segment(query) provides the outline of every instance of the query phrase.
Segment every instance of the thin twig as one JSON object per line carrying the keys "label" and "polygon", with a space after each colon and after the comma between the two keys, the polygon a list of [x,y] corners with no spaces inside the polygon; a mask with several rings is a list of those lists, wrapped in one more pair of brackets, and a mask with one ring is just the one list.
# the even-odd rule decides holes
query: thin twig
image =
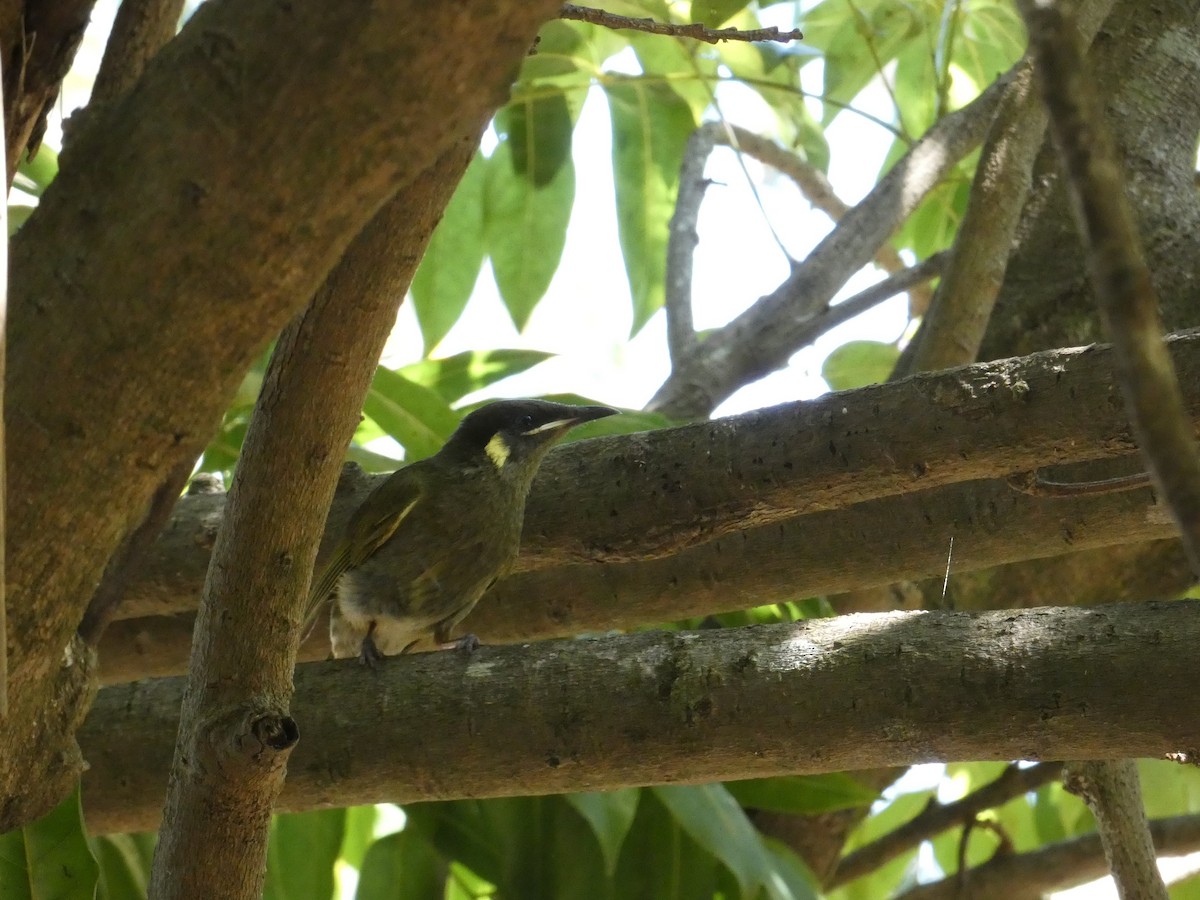
{"label": "thin twig", "polygon": [[1010,475],[1007,482],[1013,489],[1030,496],[1063,498],[1107,494],[1132,490],[1153,485],[1148,473],[1143,472],[1097,480],[1077,482],[1061,482],[1046,478],[1038,471]]}
{"label": "thin twig", "polygon": [[743,30],[735,28],[712,29],[698,23],[677,24],[660,22],[650,18],[635,18],[614,14],[603,10],[564,3],[559,18],[581,21],[615,30],[635,30],[659,35],[691,38],[713,44],[725,41],[765,42],[769,41],[786,43],[802,39],[804,34],[798,29],[783,31],[776,27]]}
{"label": "thin twig", "polygon": [[804,324],[815,311],[824,308],[850,277],[869,262],[896,228],[922,200],[984,136],[1000,98],[1011,78],[1011,73],[1000,78],[969,105],[935,124],[926,134],[835,227],[782,284],[742,314],[695,346],[682,365],[677,365],[651,401],[650,408],[681,420],[704,416],[738,388],[781,367],[803,343]]}
{"label": "thin twig", "polygon": [[714,142],[709,130],[702,128],[693,132],[686,145],[680,170],[678,194],[668,233],[664,307],[666,312],[668,352],[674,365],[689,352],[696,341],[692,304],[692,279],[695,249],[698,243],[697,223],[702,202],[709,183],[704,176],[704,170]]}
{"label": "thin twig", "polygon": [[922,812],[905,824],[844,857],[824,887],[828,891],[873,872],[891,860],[950,828],[973,821],[979,814],[1059,778],[1062,768],[1061,762],[1045,762],[1023,768],[1013,763],[995,780],[957,801],[946,804],[931,803]]}
{"label": "thin twig", "polygon": [[[718,123],[707,123],[700,126],[700,130],[713,132],[715,143],[726,145],[775,169],[790,178],[810,204],[825,213],[835,222],[839,221],[852,209],[836,193],[824,173],[803,157],[782,147],[773,140],[735,125],[725,129]],[[906,270],[908,266],[894,247],[886,243],[879,247],[875,260],[876,265],[892,274]],[[910,293],[910,308],[918,315],[927,306],[932,292],[926,288],[914,285]]]}
{"label": "thin twig", "polygon": [[[1076,838],[1051,844],[1037,850],[1011,855],[998,855],[971,870],[969,897],[973,900],[1028,900],[1073,887],[1106,875],[1106,863],[1100,836],[1094,832]],[[1149,829],[1158,852],[1165,856],[1180,856],[1200,850],[1200,815],[1186,815],[1150,821]],[[950,876],[939,881],[920,885],[899,895],[901,900],[959,900],[963,897],[956,876]]]}

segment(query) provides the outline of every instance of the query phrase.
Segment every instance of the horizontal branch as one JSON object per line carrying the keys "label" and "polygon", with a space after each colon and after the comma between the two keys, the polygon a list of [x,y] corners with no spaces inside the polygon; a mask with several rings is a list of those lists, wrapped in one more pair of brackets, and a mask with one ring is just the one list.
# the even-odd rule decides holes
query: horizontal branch
{"label": "horizontal branch", "polygon": [[[693,782],[860,769],[942,760],[1155,757],[1200,746],[1200,722],[1191,685],[1200,626],[1200,601],[985,613],[901,613],[847,616],[788,625],[710,631],[659,633],[481,649],[470,656],[449,652],[394,658],[374,673],[349,660],[299,666],[292,712],[302,737],[291,758],[281,806],[294,810],[324,806],[608,789],[686,779]],[[103,689],[78,737],[90,767],[84,777],[84,806],[93,832],[129,831],[153,827],[160,811],[184,682],[173,677]]]}

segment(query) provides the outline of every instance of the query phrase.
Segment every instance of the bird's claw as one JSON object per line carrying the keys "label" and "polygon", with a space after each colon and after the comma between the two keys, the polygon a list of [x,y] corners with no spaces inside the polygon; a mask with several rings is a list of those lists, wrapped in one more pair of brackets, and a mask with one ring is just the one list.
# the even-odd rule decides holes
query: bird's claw
{"label": "bird's claw", "polygon": [[359,659],[359,663],[374,670],[382,661],[384,656],[377,647],[371,636],[368,635],[363,638],[360,649]]}

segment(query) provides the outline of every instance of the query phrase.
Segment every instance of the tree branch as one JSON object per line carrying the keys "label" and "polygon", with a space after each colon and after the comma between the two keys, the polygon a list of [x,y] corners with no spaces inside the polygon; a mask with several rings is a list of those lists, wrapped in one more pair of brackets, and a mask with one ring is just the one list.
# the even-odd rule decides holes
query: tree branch
{"label": "tree branch", "polygon": [[91,93],[91,103],[104,103],[122,95],[140,78],[148,62],[175,34],[184,6],[184,0],[122,0],[114,18],[111,31]]}
{"label": "tree branch", "polygon": [[[966,882],[971,900],[1038,900],[1051,893],[1064,890],[1104,876],[1108,871],[1100,835],[1094,833],[1049,845],[1041,849],[1013,855],[998,855],[984,864],[970,870]],[[1200,850],[1200,815],[1189,815],[1150,821],[1149,830],[1159,854],[1166,856],[1181,856]],[[900,895],[901,900],[957,900],[964,896],[964,882],[957,874],[939,881],[918,886]]]}
{"label": "tree branch", "polygon": [[929,806],[910,821],[842,858],[831,876],[822,886],[827,890],[832,890],[874,871],[893,859],[948,829],[973,820],[982,812],[994,808],[1059,778],[1063,765],[1058,762],[1048,762],[1026,767],[1012,764],[997,779],[955,802],[944,804],[931,801]]}
{"label": "tree branch", "polygon": [[[1179,713],[1194,708],[1194,648],[1200,637],[1200,601],[989,613],[902,613],[840,617],[780,626],[659,633],[481,649],[472,655],[434,653],[395,658],[369,679],[353,660],[299,666],[292,710],[304,737],[291,755],[282,808],[594,790],[679,780],[692,782],[880,767],[935,760],[1139,756],[1154,757],[1200,745],[1200,717]],[[84,808],[94,832],[140,830],[153,825],[177,724],[182,680],[164,679],[104,689],[79,736],[91,765],[84,777]],[[1126,691],[1134,680],[1154,690]]]}
{"label": "tree branch", "polygon": [[982,140],[1001,97],[1013,75],[1010,70],[968,106],[940,120],[880,181],[868,196],[842,218],[833,230],[779,287],[693,349],[661,387],[648,406],[677,419],[702,418],[739,387],[780,368],[799,347],[796,324],[827,305],[850,277],[869,262],[895,229],[963,157]]}
{"label": "tree branch", "polygon": [[804,34],[798,29],[782,31],[776,27],[753,29],[741,29],[733,28],[713,29],[698,23],[679,24],[659,22],[650,18],[634,18],[612,13],[599,9],[564,3],[559,18],[577,20],[612,29],[634,30],[658,35],[690,38],[714,44],[724,41],[764,42],[769,41],[784,43],[802,39]]}
{"label": "tree branch", "polygon": [[[539,23],[555,15],[557,2],[427,4],[204,4],[130,91],[93,116],[67,146],[58,177],[12,242],[11,320],[7,386],[9,405],[9,602],[13,687],[12,726],[0,732],[0,793],[12,800],[0,815],[0,828],[49,808],[76,778],[80,762],[72,738],[89,696],[90,651],[74,638],[84,607],[109,558],[171,468],[198,454],[254,355],[316,290],[343,251],[388,197],[412,182],[501,101]],[[419,18],[429,29],[453,31],[465,17],[490,35],[485,47],[439,45],[411,23]],[[422,84],[426,90],[396,91],[396,84]]]}
{"label": "tree branch", "polygon": [[1082,42],[1074,25],[1058,4],[1040,6],[1024,0],[1019,4],[1029,30],[1053,130],[1068,180],[1078,225],[1086,243],[1091,278],[1118,362],[1118,373],[1128,411],[1149,469],[1176,519],[1195,572],[1200,576],[1200,449],[1185,410],[1179,382],[1165,345],[1158,303],[1126,195],[1119,160],[1084,59]]}

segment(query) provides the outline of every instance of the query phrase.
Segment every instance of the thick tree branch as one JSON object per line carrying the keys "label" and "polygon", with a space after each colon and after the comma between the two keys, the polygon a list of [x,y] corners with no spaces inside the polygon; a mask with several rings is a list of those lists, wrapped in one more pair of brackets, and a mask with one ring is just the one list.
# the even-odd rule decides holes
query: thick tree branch
{"label": "thick tree branch", "polygon": [[1076,217],[1086,245],[1091,278],[1118,361],[1118,374],[1130,416],[1149,469],[1177,521],[1195,572],[1200,576],[1200,449],[1186,413],[1178,379],[1162,338],[1163,328],[1156,295],[1141,249],[1134,217],[1127,199],[1118,156],[1084,58],[1082,39],[1058,4],[1036,4],[1025,0],[1019,5],[1027,23],[1053,131],[1067,175]]}
{"label": "thick tree branch", "polygon": [[833,874],[822,886],[827,890],[831,890],[870,873],[896,857],[919,846],[923,841],[931,839],[947,829],[968,823],[984,811],[998,806],[1059,778],[1063,764],[1056,762],[1047,762],[1028,767],[1013,764],[997,779],[955,802],[942,804],[931,800],[930,805],[911,820],[893,831],[847,855],[838,864]]}
{"label": "thick tree branch", "polygon": [[184,7],[184,0],[122,0],[114,18],[108,42],[92,89],[91,102],[103,103],[120,96],[132,87],[141,76],[150,59],[174,36]]}
{"label": "thick tree branch", "polygon": [[[12,305],[8,383],[10,431],[9,604],[14,695],[12,726],[0,734],[0,794],[11,800],[0,814],[0,829],[43,810],[75,779],[79,762],[72,740],[88,692],[89,653],[73,637],[88,598],[109,558],[173,466],[199,452],[253,356],[314,292],[349,243],[387,198],[413,181],[501,102],[539,22],[555,15],[556,3],[374,4],[356,0],[341,5],[204,3],[180,35],[157,53],[135,89],[91,116],[64,152],[60,173],[12,244]],[[430,42],[428,33],[455,31],[465,20],[490,34],[483,46]]]}
{"label": "thick tree branch", "polygon": [[[984,864],[969,870],[966,880],[954,874],[940,881],[918,886],[900,895],[901,900],[961,900],[966,889],[971,900],[1040,900],[1047,895],[1100,878],[1109,872],[1100,836],[1093,833],[1073,839],[1052,844],[1038,850],[1012,855],[998,855]],[[1200,850],[1200,815],[1189,815],[1150,821],[1149,829],[1158,853],[1164,856],[1181,856]]]}
{"label": "thick tree branch", "polygon": [[[391,199],[351,245],[304,315],[287,325],[277,344],[246,437],[214,550],[198,619],[163,828],[155,855],[151,890],[158,898],[206,895],[254,898],[261,896],[270,818],[298,732],[288,709],[298,636],[296,630],[327,511],[338,477],[343,451],[359,421],[359,410],[401,302],[430,235],[475,150],[484,120],[418,182]],[[226,838],[238,834],[235,847]]]}
{"label": "thick tree branch", "polygon": [[737,388],[780,367],[801,345],[797,343],[795,324],[828,304],[847,279],[870,261],[899,224],[908,217],[924,197],[984,136],[1000,99],[1012,76],[1011,72],[996,81],[970,105],[940,120],[881,180],[867,197],[843,217],[831,232],[777,289],[697,346],[672,372],[649,405],[677,419],[702,418]]}
{"label": "thick tree branch", "polygon": [[[483,649],[472,655],[434,653],[395,658],[375,674],[351,660],[299,666],[292,710],[304,736],[290,759],[283,808],[592,790],[683,780],[698,782],[769,775],[854,770],[936,760],[1151,756],[1200,747],[1200,717],[1191,678],[1200,630],[1200,602],[1177,602],[989,613],[902,613],[840,617],[790,625],[684,633],[672,632]],[[93,831],[138,830],[153,826],[177,724],[182,680],[164,679],[104,689],[80,735],[90,766],[84,777],[84,807]],[[1133,692],[1124,689],[1134,680],[1153,689]]]}

